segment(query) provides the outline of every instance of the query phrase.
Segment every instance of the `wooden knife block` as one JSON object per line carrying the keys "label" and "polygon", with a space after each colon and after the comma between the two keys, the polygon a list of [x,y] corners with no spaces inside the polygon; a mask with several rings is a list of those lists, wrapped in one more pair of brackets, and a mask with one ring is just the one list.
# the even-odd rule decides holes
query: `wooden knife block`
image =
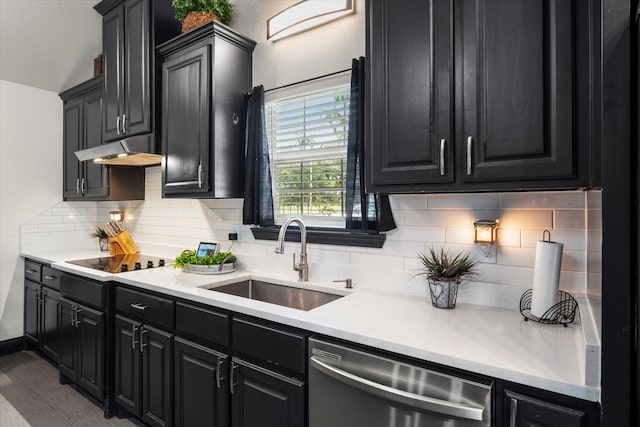
{"label": "wooden knife block", "polygon": [[127,230],[124,230],[116,236],[108,238],[110,243],[109,246],[109,251],[111,255],[128,254],[134,254],[139,252],[139,249],[135,242]]}

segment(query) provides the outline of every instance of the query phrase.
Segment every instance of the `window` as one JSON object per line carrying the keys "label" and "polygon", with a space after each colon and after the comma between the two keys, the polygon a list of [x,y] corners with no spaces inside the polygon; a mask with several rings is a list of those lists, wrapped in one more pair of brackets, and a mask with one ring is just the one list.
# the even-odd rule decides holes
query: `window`
{"label": "window", "polygon": [[265,96],[266,123],[271,163],[275,223],[280,224],[289,217],[296,216],[301,217],[310,225],[341,228],[345,227],[346,169],[347,145],[349,118],[350,74],[348,72],[290,86],[269,92]]}

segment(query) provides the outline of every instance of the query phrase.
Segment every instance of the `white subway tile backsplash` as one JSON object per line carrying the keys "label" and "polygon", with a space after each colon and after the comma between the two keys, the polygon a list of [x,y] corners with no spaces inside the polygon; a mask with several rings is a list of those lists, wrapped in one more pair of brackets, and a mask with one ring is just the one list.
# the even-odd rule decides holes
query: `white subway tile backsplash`
{"label": "white subway tile backsplash", "polygon": [[440,209],[444,210],[463,209],[469,210],[482,209],[490,209],[497,210],[499,207],[497,193],[484,193],[480,194],[439,194],[429,195],[427,202],[428,209]]}
{"label": "white subway tile backsplash", "polygon": [[499,205],[501,209],[584,209],[585,205],[585,193],[581,191],[560,191],[556,192],[525,192],[499,193]]}
{"label": "white subway tile backsplash", "polygon": [[553,228],[553,210],[503,210],[500,216],[500,226],[507,228],[536,229],[549,229]]}
{"label": "white subway tile backsplash", "polygon": [[468,211],[462,211],[456,210],[452,211],[440,210],[417,210],[413,211],[405,211],[404,225],[431,226],[437,225],[444,226],[451,226],[460,227],[469,226],[472,222],[470,214]]}
{"label": "white subway tile backsplash", "polygon": [[554,229],[561,230],[585,230],[585,210],[554,210]]}
{"label": "white subway tile backsplash", "polygon": [[[596,191],[583,192],[534,192],[512,193],[391,195],[390,199],[397,228],[389,232],[383,248],[367,248],[332,245],[308,244],[308,251],[312,278],[330,280],[347,277],[353,278],[356,287],[384,292],[428,296],[424,278],[416,275],[422,267],[417,255],[443,246],[453,253],[464,251],[478,257],[481,249],[473,243],[473,220],[480,218],[500,218],[495,263],[483,263],[479,265],[478,285],[473,292],[462,293],[471,302],[483,300],[475,290],[483,289],[481,281],[491,284],[485,299],[500,299],[499,295],[491,294],[490,289],[511,289],[502,300],[511,301],[521,290],[531,286],[534,270],[536,244],[545,229],[551,230],[552,240],[564,242],[561,287],[578,292],[586,290],[587,283],[586,265],[601,263],[601,212],[597,208],[601,195]],[[183,249],[195,249],[200,241],[211,240],[221,242],[225,251],[229,245],[228,233],[237,232],[239,239],[231,248],[239,257],[240,265],[253,271],[297,277],[291,266],[291,253],[299,253],[299,243],[287,242],[285,255],[273,254],[274,241],[255,241],[249,225],[242,225],[242,199],[161,199],[161,167],[146,168],[146,199],[142,201],[120,202],[62,202],[25,223],[21,228],[22,244],[27,246],[67,236],[69,241],[78,244],[95,245],[95,239],[87,237],[94,227],[107,221],[109,210],[122,210],[126,212],[126,226],[141,247],[164,245],[175,248],[175,257]],[[594,281],[601,268],[590,267],[589,279]],[[586,251],[586,241],[590,242],[589,252]],[[593,209],[585,210],[585,202]]]}

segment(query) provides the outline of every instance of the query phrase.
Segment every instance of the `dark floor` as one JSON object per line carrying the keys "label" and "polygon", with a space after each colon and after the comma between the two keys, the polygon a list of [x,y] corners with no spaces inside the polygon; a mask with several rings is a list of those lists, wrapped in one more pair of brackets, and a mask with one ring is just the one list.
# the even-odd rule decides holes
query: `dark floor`
{"label": "dark floor", "polygon": [[131,421],[114,417],[108,420],[104,418],[102,409],[70,385],[60,385],[58,370],[48,362],[34,352],[28,351],[24,351],[0,357],[0,426],[5,427],[41,426],[46,427],[90,426],[94,427],[105,426],[135,426]]}

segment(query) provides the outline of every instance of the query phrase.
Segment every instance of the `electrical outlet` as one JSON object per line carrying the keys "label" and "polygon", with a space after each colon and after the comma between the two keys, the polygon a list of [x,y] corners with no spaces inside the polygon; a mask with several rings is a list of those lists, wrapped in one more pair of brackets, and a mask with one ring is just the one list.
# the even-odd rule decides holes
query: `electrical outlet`
{"label": "electrical outlet", "polygon": [[228,239],[231,241],[237,241],[238,239],[238,233],[229,233],[228,235]]}
{"label": "electrical outlet", "polygon": [[484,263],[497,264],[497,249],[495,245],[477,245],[477,259],[479,263]]}

